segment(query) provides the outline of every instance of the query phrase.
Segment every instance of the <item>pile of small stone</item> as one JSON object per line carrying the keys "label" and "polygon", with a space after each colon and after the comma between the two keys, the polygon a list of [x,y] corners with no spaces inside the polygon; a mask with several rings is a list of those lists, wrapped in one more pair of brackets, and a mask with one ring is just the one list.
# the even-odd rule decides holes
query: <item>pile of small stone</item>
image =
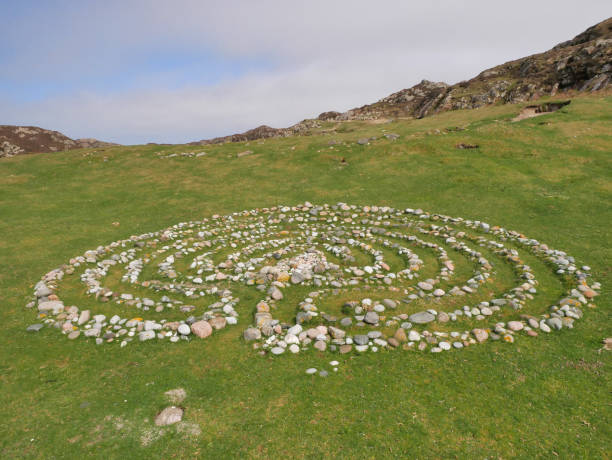
{"label": "pile of small stone", "polygon": [[180,152],[165,154],[161,152],[157,153],[158,158],[163,159],[179,157],[196,158],[198,158],[207,155],[207,152]]}

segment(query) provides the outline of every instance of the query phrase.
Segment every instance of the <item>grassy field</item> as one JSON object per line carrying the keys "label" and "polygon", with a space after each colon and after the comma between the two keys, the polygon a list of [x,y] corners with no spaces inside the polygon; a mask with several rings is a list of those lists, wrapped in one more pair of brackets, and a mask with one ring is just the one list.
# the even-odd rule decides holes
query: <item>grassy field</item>
{"label": "grassy field", "polygon": [[[581,96],[557,113],[511,123],[520,106],[499,106],[444,114],[421,120],[400,120],[384,124],[361,123],[328,124],[312,136],[213,146],[139,146],[22,156],[0,161],[0,358],[1,458],[224,458],[231,457],[364,458],[610,458],[612,450],[610,352],[597,353],[603,338],[611,336],[612,278],[612,96]],[[261,357],[240,339],[251,310],[244,305],[239,326],[224,329],[211,338],[173,346],[160,342],[135,343],[123,348],[84,340],[68,341],[53,329],[28,334],[25,327],[37,321],[35,312],[24,307],[41,275],[88,249],[133,235],[214,214],[279,204],[298,204],[307,200],[316,203],[343,202],[417,208],[480,220],[517,230],[577,257],[578,263],[591,265],[595,279],[603,283],[602,293],[575,328],[509,345],[497,342],[450,353],[433,354],[402,351],[360,355],[336,355],[311,351],[295,356]],[[187,389],[185,420],[201,434],[169,427],[159,432],[152,420],[165,405],[163,392],[176,386]],[[326,378],[305,375],[306,367],[328,368],[330,359],[340,360],[339,371]],[[558,294],[560,285],[554,276],[542,274],[542,296]],[[207,151],[200,158],[158,158],[159,152]],[[457,143],[479,144],[478,150],[455,149]],[[357,139],[376,135],[370,145],[356,145]],[[402,136],[394,142],[381,137],[386,132]],[[255,153],[238,158],[236,154],[248,149]],[[330,139],[346,142],[329,148]]]}

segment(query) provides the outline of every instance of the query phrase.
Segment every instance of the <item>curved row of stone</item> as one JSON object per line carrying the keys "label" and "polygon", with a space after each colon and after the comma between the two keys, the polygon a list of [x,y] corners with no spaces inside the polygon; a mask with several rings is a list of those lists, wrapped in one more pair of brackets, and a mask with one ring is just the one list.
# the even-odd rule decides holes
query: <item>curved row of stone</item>
{"label": "curved row of stone", "polygon": [[[119,342],[123,346],[137,337],[141,340],[156,338],[174,342],[194,336],[207,337],[216,329],[237,323],[239,298],[231,292],[243,286],[253,286],[267,294],[256,306],[254,325],[243,333],[246,340],[257,340],[256,348],[278,354],[288,350],[296,353],[309,348],[364,351],[399,346],[440,351],[498,338],[512,342],[520,330],[532,335],[571,326],[582,314],[580,307],[597,293],[599,283],[589,283],[588,266],[578,269],[571,257],[515,232],[481,222],[428,213],[421,210],[350,206],[345,204],[316,206],[308,204],[246,211],[195,222],[181,223],[159,232],[147,233],[96,248],[45,275],[35,288],[36,303],[44,323],[58,327],[72,339],[80,336],[95,337],[98,343]],[[467,330],[429,332],[413,324],[448,323],[468,318],[485,322],[504,309],[519,310],[536,292],[537,281],[530,267],[522,262],[517,250],[505,247],[504,241],[522,247],[554,266],[557,275],[573,277],[574,286],[567,295],[539,317],[521,315],[513,321]],[[159,320],[96,314],[76,306],[65,306],[59,297],[59,287],[64,276],[70,276],[84,266],[81,278],[88,292],[100,301],[132,306],[152,314],[178,310],[189,317],[179,321]],[[445,298],[471,295],[494,275],[493,264],[466,242],[486,247],[501,260],[511,263],[521,283],[496,298],[446,312],[439,309]],[[361,286],[405,294],[404,303],[430,301],[437,307],[410,315],[403,313],[386,318],[385,312],[395,312],[399,301],[389,298],[379,301],[365,298],[345,304],[344,311],[351,314],[339,321],[319,308],[324,300],[356,291]],[[284,290],[294,285],[311,286],[316,289],[294,307],[297,311],[295,324],[285,324],[273,317],[273,311],[283,304]],[[459,253],[477,267],[471,279],[445,290],[435,286],[452,280],[455,266],[443,245]],[[112,290],[102,282],[109,272],[122,266],[126,269],[120,280],[125,284],[148,289],[163,295],[160,300]],[[406,244],[437,252],[441,270],[434,278],[418,281],[423,262]],[[393,272],[385,260],[383,249],[395,251],[405,265],[405,269]],[[351,327],[397,328],[393,334],[385,336],[379,329],[357,334],[348,333]],[[359,250],[373,263],[359,267],[351,253]],[[157,279],[141,279],[144,269],[157,263]],[[199,306],[206,311],[195,316],[196,305],[211,296],[215,302]],[[187,265],[194,274],[183,274],[177,268],[179,261]],[[230,251],[222,262],[214,264],[214,259],[225,250]],[[440,243],[423,240],[418,234],[438,239]],[[339,263],[330,262],[325,254],[337,259]],[[313,320],[322,324],[306,327]]]}

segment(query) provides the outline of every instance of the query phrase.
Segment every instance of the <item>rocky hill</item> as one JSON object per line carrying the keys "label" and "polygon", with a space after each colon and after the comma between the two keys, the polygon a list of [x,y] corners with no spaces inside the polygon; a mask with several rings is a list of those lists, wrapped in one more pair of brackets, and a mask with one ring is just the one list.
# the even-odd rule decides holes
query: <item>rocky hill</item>
{"label": "rocky hill", "polygon": [[247,131],[243,133],[235,134],[227,136],[193,142],[189,145],[199,145],[216,144],[230,142],[238,142],[277,137],[284,137],[307,134],[311,128],[320,128],[321,126],[318,120],[304,120],[288,128],[274,128],[264,125],[258,127]]}
{"label": "rocky hill", "polygon": [[55,152],[60,151],[82,148],[97,148],[118,145],[111,143],[99,141],[95,139],[72,139],[59,132],[43,129],[38,127],[24,126],[0,125],[0,158],[13,156],[18,154],[31,153]]}
{"label": "rocky hill", "polygon": [[315,120],[305,120],[289,128],[276,129],[264,126],[243,133],[193,143],[200,144],[235,142],[265,138],[306,134],[321,121],[367,120],[372,119],[406,117],[421,118],[441,112],[451,110],[476,108],[495,103],[514,103],[528,101],[547,95],[555,95],[571,91],[596,91],[612,86],[612,17],[584,31],[571,40],[564,42],[545,52],[506,63],[484,71],[472,79],[452,85],[424,80],[413,87],[396,92],[374,103],[350,110],[344,113],[329,111],[323,113]]}

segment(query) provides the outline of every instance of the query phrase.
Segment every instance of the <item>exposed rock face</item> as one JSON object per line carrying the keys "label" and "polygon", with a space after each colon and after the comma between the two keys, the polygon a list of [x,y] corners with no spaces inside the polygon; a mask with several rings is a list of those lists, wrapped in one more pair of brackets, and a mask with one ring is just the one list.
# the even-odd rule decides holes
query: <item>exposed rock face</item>
{"label": "exposed rock face", "polygon": [[473,79],[452,85],[424,80],[413,87],[396,92],[374,103],[350,110],[344,113],[329,111],[321,113],[316,120],[305,120],[289,128],[277,129],[264,126],[240,134],[194,143],[202,144],[247,141],[265,138],[308,134],[310,129],[317,127],[319,121],[369,120],[385,118],[406,117],[421,118],[441,112],[451,110],[476,108],[496,103],[514,103],[528,101],[546,95],[552,95],[570,90],[585,91],[595,91],[612,86],[612,17],[580,33],[574,39],[561,43],[548,51],[506,63],[484,71]]}
{"label": "exposed rock face", "polygon": [[327,111],[329,112],[325,112],[321,113],[318,117],[318,120],[320,120],[324,121],[332,119],[336,119],[342,115],[340,112],[332,111]]}
{"label": "exposed rock face", "polygon": [[273,128],[263,125],[245,132],[228,136],[214,138],[207,140],[203,140],[190,143],[192,145],[197,145],[218,144],[230,142],[238,142],[277,137],[287,137],[295,135],[309,135],[311,129],[320,127],[318,120],[304,120],[288,128]]}
{"label": "exposed rock face", "polygon": [[0,125],[0,158],[13,156],[19,154],[39,152],[54,152],[82,148],[96,148],[117,145],[100,141],[93,139],[80,139],[74,140],[66,136],[59,132],[43,129],[38,127],[24,126]]}
{"label": "exposed rock face", "polygon": [[119,144],[102,141],[92,138],[81,138],[75,140],[78,146],[77,148],[101,148],[115,146],[119,145]]}

